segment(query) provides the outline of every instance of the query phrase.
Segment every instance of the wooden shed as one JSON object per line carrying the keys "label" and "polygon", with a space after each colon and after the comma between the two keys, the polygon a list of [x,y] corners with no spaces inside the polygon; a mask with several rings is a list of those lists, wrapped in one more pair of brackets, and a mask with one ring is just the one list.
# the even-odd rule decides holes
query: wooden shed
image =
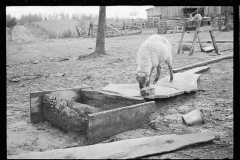
{"label": "wooden shed", "polygon": [[147,17],[157,17],[161,16],[162,18],[175,17],[181,17],[183,13],[183,8],[203,8],[204,10],[204,14],[205,16],[209,16],[214,13],[219,14],[223,13],[226,9],[227,6],[155,6],[157,7],[150,8],[146,10],[147,12]]}
{"label": "wooden shed", "polygon": [[[155,6],[155,7],[147,9],[146,12],[147,10],[148,25],[151,26],[156,26],[159,20],[162,19],[175,20],[179,20],[183,18],[189,18],[189,13],[193,13],[194,11],[198,10],[202,17],[211,17],[212,14],[216,14],[217,15],[221,14],[226,11],[226,10],[228,6]],[[195,14],[194,12],[193,17]]]}

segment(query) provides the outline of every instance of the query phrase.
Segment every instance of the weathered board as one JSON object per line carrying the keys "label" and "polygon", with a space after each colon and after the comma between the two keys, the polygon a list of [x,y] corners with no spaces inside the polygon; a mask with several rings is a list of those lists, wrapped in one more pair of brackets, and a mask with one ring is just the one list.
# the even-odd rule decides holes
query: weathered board
{"label": "weathered board", "polygon": [[158,154],[175,150],[179,149],[186,146],[199,143],[208,142],[212,141],[215,137],[214,132],[201,132],[199,133],[180,135],[173,134],[141,138],[124,140],[110,143],[105,143],[81,147],[77,147],[65,149],[59,149],[42,152],[35,152],[17,155],[8,156],[7,159],[125,159],[136,158],[154,154]]}
{"label": "weathered board", "polygon": [[228,55],[224,56],[214,59],[202,62],[197,63],[190,65],[185,66],[174,69],[173,68],[173,73],[174,73],[185,70],[191,69],[197,67],[203,66],[208,64],[217,62],[223,60],[233,58],[233,55]]}
{"label": "weathered board", "polygon": [[193,73],[197,74],[201,73],[209,69],[211,67],[209,66],[204,66],[200,67],[194,68],[183,72],[186,73],[190,73],[195,74]]}
{"label": "weathered board", "polygon": [[141,97],[129,97],[122,95],[112,93],[101,91],[89,89],[82,89],[81,92],[81,103],[87,104],[91,106],[97,107],[105,110],[109,110],[119,108],[141,103],[143,103],[146,101]]}
{"label": "weathered board", "polygon": [[[83,88],[67,88],[69,89],[52,90],[46,91],[42,91],[34,92],[30,93],[30,119],[31,123],[37,123],[43,121],[42,110],[42,103],[43,95],[46,94],[53,94],[60,98],[63,98],[67,100],[73,100],[77,102],[81,101],[80,92],[80,90]],[[89,88],[88,86],[87,88]]]}
{"label": "weathered board", "polygon": [[174,75],[174,79],[171,83],[170,80],[169,82],[170,76],[166,76],[159,80],[156,85],[158,85],[162,86],[176,89],[180,91],[184,91],[184,93],[188,93],[193,92],[198,90],[197,81],[200,76],[200,74],[187,73],[183,72],[184,73],[175,73]]}
{"label": "weathered board", "polygon": [[152,102],[148,102],[130,106],[115,109],[107,111],[100,112],[88,115],[88,122],[89,120],[88,129],[88,143],[91,144],[91,142],[99,142],[106,139],[111,136],[127,131],[139,128],[143,124],[148,122],[150,114],[154,113],[156,109],[156,106],[154,101],[150,101]]}
{"label": "weathered board", "polygon": [[[233,43],[233,40],[217,40],[214,42],[219,43]],[[205,40],[201,41],[201,43],[212,43],[212,41],[210,40]],[[192,41],[191,41],[186,40],[186,41],[183,42],[187,43],[192,43]],[[178,40],[177,42],[179,42]],[[198,43],[197,41],[196,43]],[[172,42],[173,42],[173,41],[172,40]],[[176,41],[175,40],[175,42],[176,42]]]}
{"label": "weathered board", "polygon": [[[138,83],[133,83],[135,84],[109,84],[109,85],[104,87],[103,90],[111,91],[120,93],[120,94],[131,97],[141,97],[140,91]],[[179,95],[184,93],[184,91],[180,91],[176,89],[167,87],[150,84],[150,87],[155,88],[155,95],[149,96],[144,97],[147,98],[152,99],[157,98],[168,98],[174,96]]]}
{"label": "weathered board", "polygon": [[[150,84],[150,87],[155,88],[155,95],[147,96],[143,97],[149,99],[163,98],[167,98],[179,95],[184,93],[187,92],[187,93],[197,91],[198,89],[197,85],[197,81],[200,75],[201,74],[181,73],[173,74],[174,78],[172,82],[169,81],[169,76],[167,76],[161,79],[155,84]],[[113,92],[117,92],[126,96],[139,97],[141,96],[139,87],[140,86],[136,83],[132,84],[110,84],[102,89],[104,90],[113,91]]]}

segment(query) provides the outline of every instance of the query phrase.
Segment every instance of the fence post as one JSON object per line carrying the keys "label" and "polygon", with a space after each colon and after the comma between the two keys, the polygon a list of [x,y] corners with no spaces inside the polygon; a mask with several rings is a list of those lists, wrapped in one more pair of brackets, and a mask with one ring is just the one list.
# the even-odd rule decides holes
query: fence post
{"label": "fence post", "polygon": [[166,19],[164,20],[165,26],[165,33],[167,33],[167,24]]}
{"label": "fence post", "polygon": [[222,14],[221,16],[220,14],[218,23],[219,27],[219,31],[221,31],[222,25]]}
{"label": "fence post", "polygon": [[146,30],[146,22],[144,21],[143,23]]}
{"label": "fence post", "polygon": [[160,19],[158,22],[158,34],[160,34]]}
{"label": "fence post", "polygon": [[142,22],[140,22],[140,33],[142,33]]}
{"label": "fence post", "polygon": [[126,25],[125,21],[123,21],[124,27],[125,36],[127,34]]}

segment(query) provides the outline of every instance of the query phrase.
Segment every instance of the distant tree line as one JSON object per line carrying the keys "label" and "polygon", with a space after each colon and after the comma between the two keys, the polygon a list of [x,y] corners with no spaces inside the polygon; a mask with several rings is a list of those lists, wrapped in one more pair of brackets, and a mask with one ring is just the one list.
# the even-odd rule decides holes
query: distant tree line
{"label": "distant tree line", "polygon": [[21,16],[19,21],[21,25],[28,23],[41,21],[42,19],[42,18],[41,14],[30,14],[26,15],[23,15]]}

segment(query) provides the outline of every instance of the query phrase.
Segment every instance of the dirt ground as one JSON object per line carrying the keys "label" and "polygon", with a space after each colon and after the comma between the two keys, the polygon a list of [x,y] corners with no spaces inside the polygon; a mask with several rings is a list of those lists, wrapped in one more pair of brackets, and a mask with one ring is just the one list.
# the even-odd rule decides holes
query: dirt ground
{"label": "dirt ground", "polygon": [[[136,53],[141,43],[157,30],[144,30],[142,35],[122,36],[118,37],[106,38],[106,51],[108,55],[101,57],[79,61],[77,56],[92,53],[95,48],[96,38],[51,39],[42,38],[36,38],[26,27],[19,27],[14,33],[15,38],[11,42],[7,41],[6,49],[7,63],[7,75],[6,79],[7,85],[7,155],[12,155],[37,151],[41,151],[85,145],[83,139],[75,134],[62,131],[47,122],[43,122],[36,124],[30,123],[29,110],[29,100],[30,92],[45,90],[51,90],[63,88],[71,88],[78,85],[88,85],[100,89],[110,83],[136,83],[135,77],[137,65],[136,62]],[[199,89],[205,90],[178,96],[172,98],[156,100],[157,111],[150,116],[150,123],[145,125],[138,129],[113,136],[104,142],[115,141],[126,139],[165,134],[178,134],[193,133],[205,130],[210,130],[215,132],[220,137],[211,143],[207,143],[189,146],[173,152],[144,157],[144,158],[169,159],[215,158],[219,159],[226,158],[233,158],[233,58],[216,63],[210,64],[211,68],[207,71],[202,73],[198,82]],[[173,68],[175,68],[204,61],[231,54],[233,54],[233,50],[224,51],[218,56],[215,52],[207,53],[201,52],[197,42],[193,56],[189,56],[187,52],[180,54],[176,54],[180,38],[181,38],[181,33],[163,35],[170,41],[173,47]],[[185,114],[197,108],[202,109],[206,120],[205,124],[192,126],[187,126],[182,123],[181,115]],[[233,31],[227,32],[214,31],[216,40],[233,40]],[[233,49],[233,43],[218,43],[218,50]],[[164,63],[160,78],[169,74],[168,67]],[[210,40],[210,33],[200,33],[201,40]],[[192,40],[194,33],[187,33],[183,40]],[[210,43],[205,43],[204,46],[213,45]]]}

